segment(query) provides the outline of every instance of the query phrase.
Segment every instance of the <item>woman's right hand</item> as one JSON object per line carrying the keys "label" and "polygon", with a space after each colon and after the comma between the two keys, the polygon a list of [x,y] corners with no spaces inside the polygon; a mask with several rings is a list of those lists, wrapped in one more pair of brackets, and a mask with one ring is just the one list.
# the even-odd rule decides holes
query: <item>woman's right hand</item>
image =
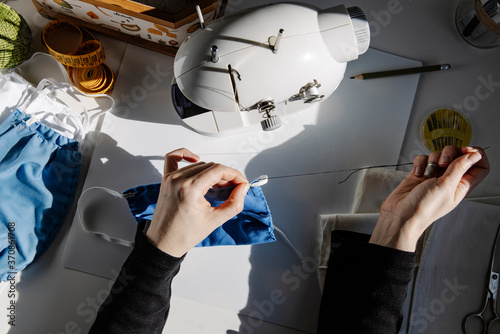
{"label": "woman's right hand", "polygon": [[[240,213],[243,209],[245,196],[249,188],[249,182],[239,171],[221,164],[198,162],[199,157],[188,150],[183,148],[169,153],[165,156],[164,174],[160,189],[160,193],[150,226],[146,235],[159,249],[175,257],[181,257],[189,250],[194,247],[213,231],[225,222]],[[219,206],[214,208],[204,197],[210,188],[230,185],[236,186],[227,200]],[[178,162],[184,160],[194,163],[178,170]]]}

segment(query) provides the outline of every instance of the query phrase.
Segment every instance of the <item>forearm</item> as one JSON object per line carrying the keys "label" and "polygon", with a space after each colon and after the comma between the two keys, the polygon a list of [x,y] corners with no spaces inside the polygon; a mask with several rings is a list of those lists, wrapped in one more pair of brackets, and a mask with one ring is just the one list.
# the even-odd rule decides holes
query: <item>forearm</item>
{"label": "forearm", "polygon": [[382,210],[379,218],[372,235],[370,238],[369,243],[385,247],[393,248],[399,250],[409,252],[414,252],[419,239],[423,232],[424,232],[421,227],[428,225],[417,222],[416,219],[412,219],[402,218],[392,214],[387,214]]}
{"label": "forearm", "polygon": [[327,333],[382,333],[386,334],[397,333],[402,319],[402,309],[406,296],[408,285],[411,280],[415,257],[415,253],[401,251],[368,243],[369,236],[351,232],[337,231],[332,233],[332,251],[330,256],[321,306],[318,328],[318,334]]}
{"label": "forearm", "polygon": [[89,333],[161,333],[165,324],[170,306],[171,284],[173,278],[179,270],[183,258],[175,258],[161,251],[152,244],[143,233],[141,224],[137,231],[135,247],[123,266],[119,275],[114,284],[108,297],[101,306],[96,319]]}

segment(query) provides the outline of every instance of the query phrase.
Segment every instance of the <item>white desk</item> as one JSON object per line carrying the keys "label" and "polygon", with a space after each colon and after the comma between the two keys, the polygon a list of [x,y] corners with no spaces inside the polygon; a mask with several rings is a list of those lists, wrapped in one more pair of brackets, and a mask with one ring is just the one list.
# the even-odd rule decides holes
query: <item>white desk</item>
{"label": "white desk", "polygon": [[[421,77],[406,131],[406,135],[399,158],[401,162],[411,161],[415,155],[427,153],[418,139],[418,128],[424,116],[436,107],[462,105],[475,129],[473,145],[491,146],[488,152],[493,168],[485,183],[500,185],[500,171],[494,167],[499,158],[495,125],[499,123],[500,84],[484,87],[491,90],[488,98],[478,98],[477,92],[484,79],[500,83],[500,69],[497,64],[500,50],[477,50],[461,40],[454,28],[454,11],[458,1],[402,1],[376,2],[364,0],[359,2],[343,1],[348,5],[358,5],[365,11],[373,29],[372,47],[430,64],[448,62],[453,66],[451,71],[426,74]],[[49,251],[22,273],[18,287],[17,326],[10,329],[5,321],[0,323],[0,331],[11,333],[73,333],[86,332],[93,319],[91,312],[97,300],[104,298],[109,288],[110,280],[63,268],[61,261],[72,220],[70,216]],[[340,153],[329,151],[327,144],[320,147],[332,155],[325,157],[315,155],[315,148],[324,138],[324,131],[316,132],[313,125],[335,126],[335,122],[329,121],[320,107],[309,120],[301,115],[286,128],[290,137],[277,133],[272,144],[267,144],[269,137],[259,137],[248,131],[238,137],[247,143],[246,150],[262,153],[232,157],[209,155],[203,159],[215,160],[242,168],[249,178],[282,169],[273,159],[290,159],[293,153],[296,157],[306,151],[307,160],[297,160],[296,166],[300,172],[335,161],[336,156],[352,152],[349,161],[342,161],[344,168],[355,167],[378,162],[379,155],[367,149],[362,134],[354,144],[343,143]],[[170,133],[148,135],[142,150],[124,150],[120,147],[131,147],[133,141],[146,139],[138,134],[113,138],[104,135],[104,140],[117,143],[116,150],[105,153],[129,158],[131,165],[141,169],[141,173],[115,174],[121,167],[110,163],[106,172],[117,177],[102,185],[123,190],[130,186],[154,181],[159,175],[156,169],[161,169],[161,161],[143,157],[158,156],[185,143],[180,136],[189,134],[194,152],[228,152],[216,150],[224,139],[208,138],[193,133],[181,126],[175,116],[160,114],[161,110],[148,110],[137,118],[133,113],[125,117],[111,116],[116,122],[108,123],[123,127],[131,120],[145,122],[150,129],[164,129],[166,123]],[[280,283],[279,273],[292,269],[296,262],[293,253],[284,246],[270,245],[237,248],[234,252],[238,260],[244,259],[253,265],[250,275],[231,270],[233,265],[224,248],[194,250],[184,264],[178,280],[196,287],[200,282],[195,280],[206,269],[189,265],[200,256],[212,256],[219,260],[213,271],[227,271],[227,279],[236,282],[234,293],[245,295],[248,308],[241,313],[251,314],[252,306],[268,298],[271,291],[276,288],[284,289],[292,285]],[[233,333],[241,326],[240,332],[245,333],[245,325],[257,322],[227,309],[223,295],[211,296],[207,294],[206,298],[221,304],[208,304],[184,297],[173,297],[172,312],[164,332],[175,333]],[[313,331],[320,293],[315,286],[315,279],[300,280],[299,292],[288,295],[287,307],[276,309],[273,313],[273,322],[288,317],[293,318],[295,328]],[[30,23],[35,36],[35,47],[40,48],[37,38],[44,24],[32,8],[31,1],[6,1],[20,12]],[[113,46],[112,51],[107,48],[107,57],[119,64],[126,45],[99,36],[100,40]],[[252,328],[252,333],[298,333],[302,332],[267,323]],[[323,210],[349,211],[349,198],[345,202],[329,203],[325,201],[317,206]],[[292,242],[307,256],[312,253],[315,241],[292,238]],[[272,208],[283,195],[270,186],[264,190]],[[243,1],[229,1],[228,10],[253,6],[262,2]],[[278,225],[293,236],[308,227],[294,224],[289,226]],[[314,180],[317,185],[334,187],[339,180],[335,178]],[[308,184],[303,180],[283,187],[288,193]],[[293,220],[285,210],[278,209],[276,217],[281,221]],[[293,201],[314,203],[318,198],[308,198],[297,195]],[[334,5],[326,1],[308,1],[321,8]],[[4,289],[0,307],[5,310],[8,300]],[[174,281],[174,289],[183,291],[184,287]],[[294,302],[300,312],[289,311]],[[115,133],[112,128],[104,127],[103,132]],[[144,164],[148,166],[147,174],[142,173]],[[272,278],[263,281],[264,274]],[[261,172],[263,163],[268,169]],[[305,216],[311,218],[314,211]],[[260,262],[268,256],[268,262]]]}

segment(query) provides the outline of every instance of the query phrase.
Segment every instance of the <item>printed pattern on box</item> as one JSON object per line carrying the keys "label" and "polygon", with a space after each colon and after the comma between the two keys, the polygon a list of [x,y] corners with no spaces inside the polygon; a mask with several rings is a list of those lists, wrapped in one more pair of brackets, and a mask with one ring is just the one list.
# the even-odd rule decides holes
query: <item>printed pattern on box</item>
{"label": "printed pattern on box", "polygon": [[[102,7],[76,0],[36,0],[40,6],[57,13],[68,15],[95,25],[99,25],[103,28],[130,35],[142,38],[159,44],[177,47],[187,38],[189,34],[195,31],[200,27],[199,20],[197,19],[176,29],[168,28],[159,24],[154,23]],[[215,9],[203,15],[204,19],[208,23],[215,18]]]}

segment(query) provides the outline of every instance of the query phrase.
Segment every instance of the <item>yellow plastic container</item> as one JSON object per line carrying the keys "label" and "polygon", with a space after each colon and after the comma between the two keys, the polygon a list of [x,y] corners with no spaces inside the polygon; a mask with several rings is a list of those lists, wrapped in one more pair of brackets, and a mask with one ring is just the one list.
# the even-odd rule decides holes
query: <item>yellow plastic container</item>
{"label": "yellow plastic container", "polygon": [[422,123],[421,132],[422,140],[424,144],[431,152],[440,151],[447,145],[451,145],[459,147],[464,147],[470,144],[472,137],[472,127],[468,119],[458,111],[451,108],[441,108],[432,112],[426,117]]}

